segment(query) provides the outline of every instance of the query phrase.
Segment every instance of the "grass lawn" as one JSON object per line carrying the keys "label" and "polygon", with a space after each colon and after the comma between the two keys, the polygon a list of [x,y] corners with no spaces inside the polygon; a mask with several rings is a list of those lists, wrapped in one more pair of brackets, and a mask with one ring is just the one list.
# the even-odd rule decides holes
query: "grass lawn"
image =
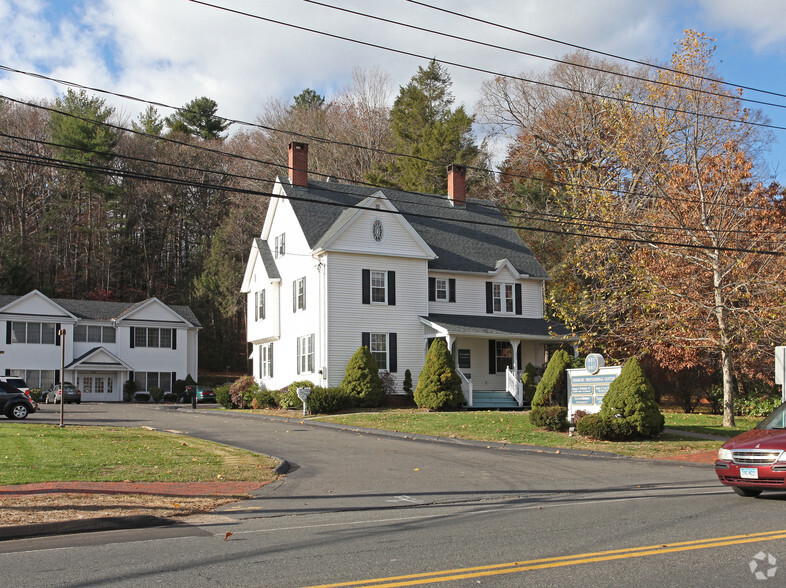
{"label": "grass lawn", "polygon": [[[361,427],[443,437],[533,445],[546,447],[580,449],[609,452],[640,457],[663,457],[718,449],[723,442],[716,440],[698,440],[685,435],[664,434],[659,438],[651,440],[620,442],[597,441],[564,432],[553,432],[535,428],[529,421],[527,413],[521,412],[478,411],[456,412],[428,412],[410,409],[369,412],[313,417],[319,420]],[[733,429],[723,429],[721,416],[700,414],[665,413],[667,428],[681,431],[703,433],[731,437],[753,427],[761,419],[737,417],[737,427]]]}
{"label": "grass lawn", "polygon": [[189,437],[137,428],[91,427],[70,426],[62,429],[57,426],[3,422],[0,428],[0,484],[17,484],[59,481],[85,481],[180,482],[225,480],[230,481],[267,481],[276,477],[272,470],[278,465],[274,460],[251,452]]}

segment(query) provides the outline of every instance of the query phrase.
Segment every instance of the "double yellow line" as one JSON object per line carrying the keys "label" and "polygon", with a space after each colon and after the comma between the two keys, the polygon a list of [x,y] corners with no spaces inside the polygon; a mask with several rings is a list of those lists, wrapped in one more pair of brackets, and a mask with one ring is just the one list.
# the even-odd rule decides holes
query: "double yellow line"
{"label": "double yellow line", "polygon": [[456,569],[425,573],[319,585],[309,588],[332,588],[355,587],[390,588],[417,585],[523,572],[527,571],[609,561],[687,551],[781,539],[786,539],[786,530],[732,536],[614,550],[499,564]]}

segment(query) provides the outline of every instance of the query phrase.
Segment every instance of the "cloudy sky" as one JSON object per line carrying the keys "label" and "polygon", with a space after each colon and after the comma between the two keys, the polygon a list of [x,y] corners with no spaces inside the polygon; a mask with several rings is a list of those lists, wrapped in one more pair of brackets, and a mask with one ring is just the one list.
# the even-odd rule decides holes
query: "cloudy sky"
{"label": "cloudy sky", "polygon": [[[543,70],[550,65],[546,61],[461,42],[353,15],[304,0],[206,0],[205,4],[190,0],[0,0],[0,66],[34,73],[178,107],[197,96],[209,96],[218,102],[220,116],[253,122],[266,102],[277,98],[288,101],[307,86],[328,97],[349,82],[353,67],[377,68],[389,73],[397,91],[425,61],[419,58],[353,43],[293,27],[302,27],[482,69],[511,74]],[[426,3],[561,41],[630,58],[666,62],[686,27],[706,32],[717,40],[718,72],[726,81],[786,95],[786,26],[785,0],[661,0],[654,2],[630,0],[422,0]],[[405,0],[324,0],[323,3],[558,59],[571,50],[567,46],[463,19]],[[66,86],[0,70],[0,95],[21,99],[50,98],[65,92]],[[490,75],[450,66],[456,99],[473,112],[480,83]],[[786,130],[777,130],[771,161],[781,182],[786,182]],[[138,102],[106,97],[121,112],[133,118],[145,106]],[[763,107],[773,124],[786,128],[786,108]],[[786,105],[786,97],[746,91],[745,96]],[[225,11],[215,6],[249,14]]]}

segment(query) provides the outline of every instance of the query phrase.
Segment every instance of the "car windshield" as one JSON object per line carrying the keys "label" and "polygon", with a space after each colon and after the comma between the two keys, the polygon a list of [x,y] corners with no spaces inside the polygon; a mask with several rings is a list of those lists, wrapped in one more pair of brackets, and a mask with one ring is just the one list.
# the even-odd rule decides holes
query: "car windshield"
{"label": "car windshield", "polygon": [[757,429],[771,430],[772,429],[782,429],[786,428],[786,403],[784,403],[756,426]]}

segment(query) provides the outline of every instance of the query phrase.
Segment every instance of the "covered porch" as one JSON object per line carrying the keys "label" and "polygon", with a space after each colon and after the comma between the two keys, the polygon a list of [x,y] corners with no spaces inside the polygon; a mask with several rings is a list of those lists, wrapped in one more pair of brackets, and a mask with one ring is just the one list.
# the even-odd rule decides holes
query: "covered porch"
{"label": "covered porch", "polygon": [[513,409],[525,407],[521,378],[525,366],[530,362],[537,367],[547,362],[546,351],[548,344],[576,343],[577,338],[562,325],[550,320],[492,315],[485,316],[465,315],[443,315],[434,314],[419,318],[424,325],[424,337],[427,347],[434,338],[444,338],[454,358],[457,370],[462,380],[462,391],[466,408],[500,408]]}

